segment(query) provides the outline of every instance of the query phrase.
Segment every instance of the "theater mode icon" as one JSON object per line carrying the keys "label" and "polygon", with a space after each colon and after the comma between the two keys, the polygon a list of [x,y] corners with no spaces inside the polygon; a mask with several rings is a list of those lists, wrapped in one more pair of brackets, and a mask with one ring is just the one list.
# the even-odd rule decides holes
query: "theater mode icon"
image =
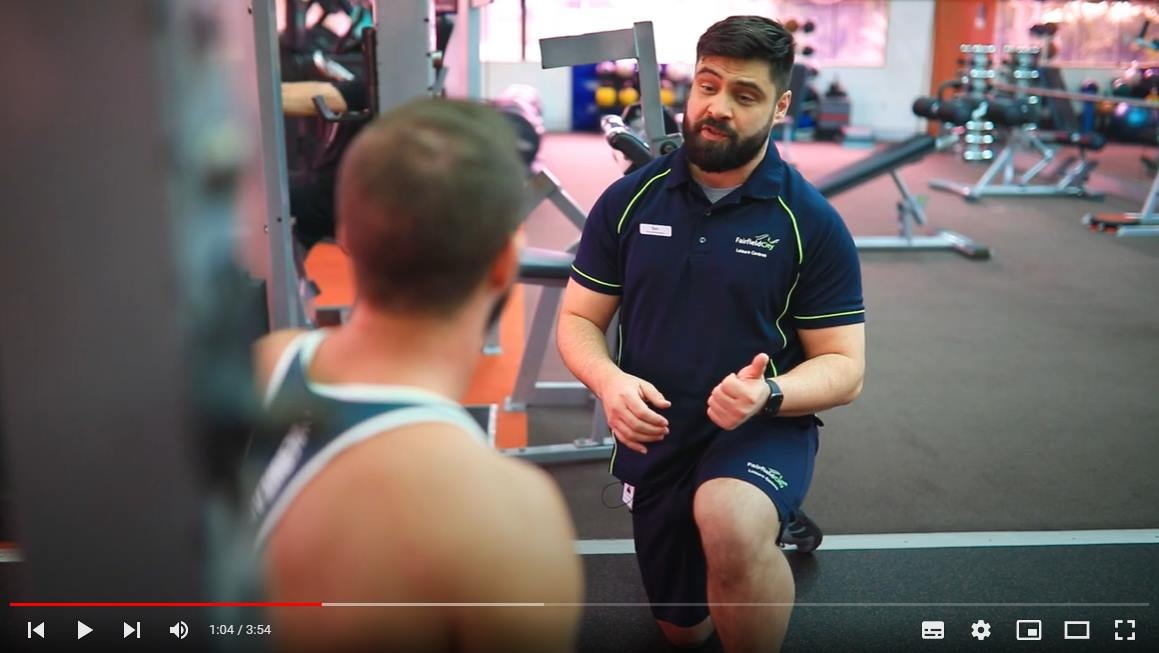
{"label": "theater mode icon", "polygon": [[921,635],[924,640],[944,639],[945,635],[945,621],[923,621],[921,624]]}
{"label": "theater mode icon", "polygon": [[1091,639],[1090,632],[1090,621],[1064,621],[1064,639],[1069,640],[1087,640]]}

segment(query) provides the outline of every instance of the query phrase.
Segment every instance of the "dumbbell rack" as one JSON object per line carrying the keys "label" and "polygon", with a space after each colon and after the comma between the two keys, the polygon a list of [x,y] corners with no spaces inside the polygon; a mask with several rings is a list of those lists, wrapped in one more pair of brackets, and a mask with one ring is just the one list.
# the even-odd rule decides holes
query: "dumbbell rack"
{"label": "dumbbell rack", "polygon": [[[1055,160],[1056,150],[1046,145],[1036,134],[1036,124],[1029,123],[1009,128],[1005,146],[997,158],[988,147],[993,141],[994,124],[985,118],[990,108],[990,94],[996,75],[994,70],[983,70],[981,65],[989,63],[988,54],[997,51],[993,45],[962,45],[962,52],[973,58],[972,67],[963,76],[963,83],[968,84],[972,95],[981,92],[979,103],[963,137],[967,145],[962,157],[967,161],[994,160],[981,177],[973,186],[936,178],[928,183],[931,188],[952,192],[972,201],[985,196],[1050,196],[1095,197],[1099,196],[1086,189],[1085,182],[1093,165],[1087,161],[1064,161],[1052,176],[1059,178],[1055,183],[1029,183]],[[1017,102],[1025,102],[1036,110],[1041,103],[1037,88],[1040,76],[1039,61],[1041,50],[1038,46],[1004,46],[1007,85],[1002,84]],[[1033,151],[1042,158],[1016,178],[1015,155],[1023,149]],[[982,155],[977,153],[983,144],[987,146]],[[1001,173],[1001,184],[992,184]]]}
{"label": "dumbbell rack", "polygon": [[[1006,55],[1007,75],[1008,82],[1020,89],[1013,94],[1016,100],[1025,101],[1037,115],[1042,103],[1041,98],[1032,90],[1040,84],[1041,73],[1039,67],[1042,50],[1039,46],[1014,46],[1008,45],[1003,48]],[[1019,178],[1018,185],[1025,186],[1054,160],[1057,151],[1045,145],[1034,132],[1038,126],[1034,123],[1027,123],[1017,130],[1011,130],[1011,145],[1016,143],[1034,150],[1039,153],[1042,158]],[[1009,185],[1012,181],[1014,169],[1011,156],[1003,170],[1005,183]]]}
{"label": "dumbbell rack", "polygon": [[997,51],[995,45],[985,45],[974,44],[960,46],[964,56],[961,81],[967,94],[977,101],[979,109],[965,125],[965,130],[962,137],[964,145],[961,156],[967,162],[988,161],[994,159],[994,153],[990,146],[995,142],[995,125],[985,118],[985,98],[989,91],[990,82],[995,78],[992,55]]}

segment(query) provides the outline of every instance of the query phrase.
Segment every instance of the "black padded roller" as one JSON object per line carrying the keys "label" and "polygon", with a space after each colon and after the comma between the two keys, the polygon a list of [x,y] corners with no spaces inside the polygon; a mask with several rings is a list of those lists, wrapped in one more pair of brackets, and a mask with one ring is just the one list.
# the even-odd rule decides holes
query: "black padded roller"
{"label": "black padded roller", "polygon": [[937,116],[939,120],[956,125],[960,125],[964,124],[971,119],[971,116],[977,105],[977,101],[973,99],[964,97],[958,97],[943,103],[940,107]]}
{"label": "black padded roller", "polygon": [[519,269],[519,279],[524,282],[539,283],[555,281],[565,281],[570,277],[571,267],[574,260],[574,254],[564,251],[530,247],[524,247],[520,254]]}
{"label": "black padded roller", "polygon": [[920,96],[913,101],[912,110],[915,115],[922,118],[931,119],[936,119],[938,110],[940,106],[940,101],[935,98],[927,96]]}
{"label": "black padded roller", "polygon": [[976,101],[967,97],[956,97],[946,101],[940,101],[932,97],[924,96],[916,99],[912,106],[913,113],[920,117],[958,125],[962,125],[970,119],[972,113],[977,105]]}
{"label": "black padded roller", "polygon": [[1039,106],[1012,98],[990,98],[986,118],[996,124],[1004,126],[1018,126],[1035,122],[1040,118]]}

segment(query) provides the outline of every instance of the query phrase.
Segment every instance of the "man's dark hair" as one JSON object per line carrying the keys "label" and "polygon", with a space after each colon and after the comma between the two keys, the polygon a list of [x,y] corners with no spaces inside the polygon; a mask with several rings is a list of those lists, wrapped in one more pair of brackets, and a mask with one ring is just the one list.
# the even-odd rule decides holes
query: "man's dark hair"
{"label": "man's dark hair", "polygon": [[383,310],[448,316],[456,311],[483,280],[496,257],[522,222],[526,168],[517,155],[517,140],[508,120],[493,108],[473,102],[441,99],[419,99],[388,111],[362,130],[344,157],[337,182],[337,217],[344,245],[352,261],[360,300]]}
{"label": "man's dark hair", "polygon": [[787,90],[795,55],[795,41],[791,33],[779,22],[761,16],[748,15],[728,17],[712,25],[698,40],[696,55],[698,61],[705,56],[716,56],[744,60],[762,60],[769,64],[773,82],[779,95]]}

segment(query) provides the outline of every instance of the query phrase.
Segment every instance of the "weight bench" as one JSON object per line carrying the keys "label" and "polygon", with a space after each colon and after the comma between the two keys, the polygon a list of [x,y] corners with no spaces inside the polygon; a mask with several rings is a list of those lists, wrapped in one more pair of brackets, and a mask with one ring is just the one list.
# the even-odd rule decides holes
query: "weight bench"
{"label": "weight bench", "polygon": [[[928,221],[920,204],[897,174],[898,167],[921,159],[939,148],[939,140],[927,135],[917,135],[832,173],[813,185],[826,197],[833,197],[886,173],[890,175],[902,196],[898,203],[900,234],[896,236],[863,236],[854,238],[857,249],[864,251],[952,250],[972,259],[984,260],[990,258],[990,250],[985,246],[956,232],[943,230],[934,235],[918,235],[913,233],[914,224],[927,225]],[[632,164],[628,172],[638,168],[652,158],[647,146],[639,136],[627,129],[616,116],[607,116],[600,123],[609,145],[623,154]]]}
{"label": "weight bench", "polygon": [[[589,390],[578,381],[550,382],[538,381],[566,284],[569,279],[574,256],[572,252],[527,247],[521,252],[519,282],[543,286],[532,320],[514,388],[504,405],[504,411],[524,412],[532,405],[557,406],[583,406],[591,404],[595,399]],[[541,464],[585,461],[606,459],[611,454],[612,444],[603,409],[596,400],[590,434],[568,443],[499,449],[503,453]],[[615,333],[614,325],[608,332]]]}
{"label": "weight bench", "polygon": [[917,161],[938,149],[938,139],[928,135],[916,135],[904,141],[892,145],[884,150],[836,171],[814,183],[818,191],[827,198],[833,197],[886,173],[891,176],[901,195],[901,199],[898,203],[900,234],[896,236],[858,236],[854,238],[857,248],[862,251],[953,250],[971,259],[981,260],[990,259],[990,249],[957,232],[941,230],[934,235],[917,235],[913,233],[914,224],[927,225],[928,220],[921,205],[911,193],[897,173],[899,167]]}

